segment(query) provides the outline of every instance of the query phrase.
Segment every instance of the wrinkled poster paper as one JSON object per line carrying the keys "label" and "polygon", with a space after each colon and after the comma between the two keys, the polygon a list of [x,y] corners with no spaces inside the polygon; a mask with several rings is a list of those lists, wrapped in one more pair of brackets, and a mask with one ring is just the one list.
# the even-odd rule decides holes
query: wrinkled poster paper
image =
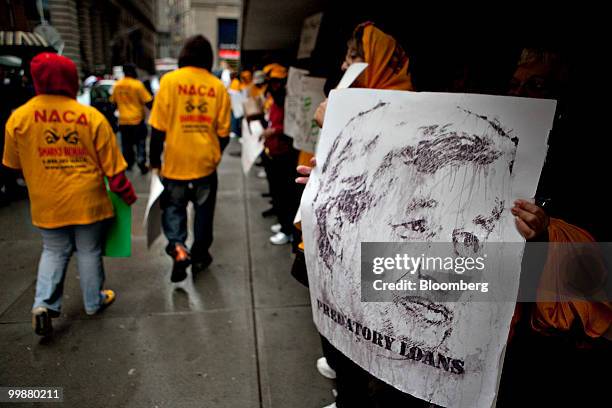
{"label": "wrinkled poster paper", "polygon": [[264,129],[258,119],[247,123],[246,119],[243,119],[242,124],[242,135],[241,139],[242,143],[241,150],[241,158],[242,168],[245,175],[248,173],[264,149],[264,139],[261,137]]}
{"label": "wrinkled poster paper", "polygon": [[486,251],[487,242],[519,242],[504,247],[503,262],[487,266],[486,274],[511,274],[515,286],[512,293],[517,293],[524,241],[516,230],[510,209],[514,199],[534,197],[547,149],[547,138],[553,122],[556,101],[481,95],[422,93],[357,89],[332,91],[317,152],[317,163],[302,198],[301,215],[314,321],[320,332],[339,350],[376,377],[411,395],[445,407],[491,407],[495,401],[506,341],[514,308],[514,302],[469,302],[469,294],[462,295],[458,302],[436,303],[425,296],[407,296],[403,293],[388,303],[361,302],[360,279],[361,242],[472,242],[478,240],[480,250]]}

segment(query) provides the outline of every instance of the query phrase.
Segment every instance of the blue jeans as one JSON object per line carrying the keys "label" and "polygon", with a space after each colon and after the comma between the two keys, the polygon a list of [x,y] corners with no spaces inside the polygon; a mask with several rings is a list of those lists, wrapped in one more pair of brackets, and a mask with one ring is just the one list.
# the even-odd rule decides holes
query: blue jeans
{"label": "blue jeans", "polygon": [[176,243],[184,245],[187,238],[187,207],[190,201],[193,203],[195,211],[194,230],[194,242],[191,249],[192,258],[193,262],[199,262],[209,256],[208,251],[213,241],[213,223],[218,181],[216,171],[210,175],[200,179],[184,181],[178,180],[164,179],[163,183],[165,188],[160,201],[162,212],[162,225],[164,233],[169,242],[166,251],[171,255]]}
{"label": "blue jeans", "polygon": [[57,312],[61,310],[64,281],[68,264],[72,254],[76,249],[78,270],[80,277],[80,282],[86,313],[91,314],[96,313],[102,304],[103,296],[101,292],[105,278],[102,259],[102,253],[106,223],[102,221],[87,225],[77,225],[51,229],[40,229],[43,241],[43,250],[39,265],[35,299],[33,307],[44,307]]}

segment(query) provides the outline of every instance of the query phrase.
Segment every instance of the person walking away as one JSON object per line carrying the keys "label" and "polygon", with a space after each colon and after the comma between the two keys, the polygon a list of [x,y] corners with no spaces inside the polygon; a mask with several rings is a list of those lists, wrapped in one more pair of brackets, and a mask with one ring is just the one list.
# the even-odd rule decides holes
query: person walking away
{"label": "person walking away", "polygon": [[[209,249],[213,241],[213,221],[217,188],[217,176],[216,169],[220,162],[223,151],[229,142],[231,105],[228,93],[223,83],[210,72],[213,59],[212,49],[208,40],[200,34],[186,40],[178,60],[179,69],[167,74],[162,78],[159,91],[155,99],[149,121],[152,128],[150,159],[152,168],[160,169],[165,189],[161,198],[163,232],[168,240],[166,251],[173,259],[171,282],[178,282],[186,279],[186,268],[193,263],[192,274],[196,274],[209,266],[212,261]],[[191,201],[195,206],[194,241],[190,251],[186,249],[187,229],[187,205]],[[160,157],[163,151],[163,165]]]}
{"label": "person walking away", "polygon": [[51,317],[59,316],[62,304],[63,286],[67,267],[72,253],[76,251],[82,293],[86,313],[92,315],[100,312],[115,300],[115,292],[104,288],[104,275],[102,252],[106,221],[114,216],[112,204],[107,194],[104,177],[108,179],[110,189],[118,194],[126,203],[131,204],[136,200],[136,195],[124,172],[127,165],[116,144],[116,138],[107,120],[97,109],[77,103],[78,77],[76,65],[68,58],[50,53],[42,53],[33,58],[30,67],[37,95],[12,113],[6,125],[6,143],[2,163],[9,168],[22,170],[28,186],[32,222],[42,233],[43,249],[39,264],[33,308],[33,326],[36,334],[45,336],[52,332]]}
{"label": "person walking away", "polygon": [[[131,170],[135,160],[143,176],[148,170],[146,163],[146,139],[148,131],[144,121],[145,115],[145,106],[151,108],[153,99],[150,92],[145,88],[144,84],[137,79],[136,65],[130,64],[123,65],[124,78],[115,83],[110,99],[112,102],[116,104],[119,112],[119,129],[121,134],[122,150],[128,165],[128,170]],[[134,156],[134,149],[136,149],[136,159]]]}

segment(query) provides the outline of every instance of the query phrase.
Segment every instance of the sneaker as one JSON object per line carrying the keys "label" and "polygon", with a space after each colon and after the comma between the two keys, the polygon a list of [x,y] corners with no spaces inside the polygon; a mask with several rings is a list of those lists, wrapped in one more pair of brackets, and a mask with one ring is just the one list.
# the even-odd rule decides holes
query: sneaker
{"label": "sneaker", "polygon": [[46,336],[50,335],[53,330],[52,326],[51,317],[49,311],[46,307],[35,307],[32,312],[32,325],[34,330],[37,335],[42,336]]}
{"label": "sneaker", "polygon": [[171,277],[171,282],[175,282],[174,283],[183,281],[187,276],[186,270],[189,265],[191,260],[190,255],[186,248],[181,244],[177,243],[172,254],[173,258],[173,267]]}
{"label": "sneaker", "polygon": [[264,179],[267,177],[266,174],[265,170],[259,170],[256,176],[257,178]]}
{"label": "sneaker", "polygon": [[98,314],[108,307],[114,302],[116,298],[116,293],[112,290],[108,289],[100,291],[104,295],[104,299],[100,308],[97,312]]}
{"label": "sneaker", "polygon": [[280,232],[282,227],[280,223],[279,223],[272,225],[270,228],[271,232],[276,233]]}
{"label": "sneaker", "polygon": [[113,290],[107,289],[106,290],[102,290],[100,293],[102,294],[104,298],[101,305],[97,311],[91,312],[86,311],[87,314],[91,316],[102,312],[114,302],[116,298],[116,294]]}
{"label": "sneaker", "polygon": [[337,408],[336,402],[333,403],[322,408]]}
{"label": "sneaker", "polygon": [[265,217],[270,217],[274,215],[276,215],[276,211],[274,207],[272,207],[266,210],[261,213],[262,217],[267,218]]}
{"label": "sneaker", "polygon": [[325,357],[322,357],[317,360],[316,365],[317,369],[321,375],[329,379],[336,379],[336,374],[335,370],[330,367]]}
{"label": "sneaker", "polygon": [[279,232],[269,238],[270,242],[275,245],[284,245],[290,242],[291,241],[291,237],[287,235],[282,232]]}
{"label": "sneaker", "polygon": [[204,258],[205,259],[199,260],[194,260],[193,264],[192,265],[192,275],[194,276],[200,273],[205,271],[211,264],[213,260],[212,256],[208,252]]}

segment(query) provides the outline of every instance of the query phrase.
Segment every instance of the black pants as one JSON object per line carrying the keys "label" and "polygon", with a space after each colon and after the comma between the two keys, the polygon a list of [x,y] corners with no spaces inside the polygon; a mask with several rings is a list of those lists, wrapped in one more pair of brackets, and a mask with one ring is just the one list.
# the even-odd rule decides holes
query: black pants
{"label": "black pants", "polygon": [[374,377],[335,348],[321,335],[324,354],[330,366],[335,370],[337,375],[336,384],[338,395],[336,399],[337,408],[351,408],[355,407],[366,408],[425,408],[436,407],[434,405],[402,392]]}
{"label": "black pants", "polygon": [[142,169],[146,164],[146,139],[148,132],[148,130],[144,121],[137,125],[120,125],[119,127],[121,134],[122,148],[122,152],[127,163],[129,169],[131,169],[135,162],[135,149],[136,151],[136,162]]}
{"label": "black pants", "polygon": [[197,180],[183,181],[166,179],[162,180],[165,188],[160,203],[162,211],[162,224],[165,235],[169,242],[166,252],[171,253],[177,243],[184,245],[187,238],[187,206],[190,201],[193,203],[195,211],[194,230],[194,241],[191,251],[193,262],[201,261],[207,257],[209,249],[213,241],[213,225],[218,181],[216,171],[208,176]]}
{"label": "black pants", "polygon": [[270,186],[270,191],[274,208],[275,208],[282,232],[290,236],[293,234],[293,223],[299,204],[299,199],[296,198],[296,185],[295,181],[296,175],[297,151],[293,150],[286,154],[269,158],[266,162],[266,170]]}

